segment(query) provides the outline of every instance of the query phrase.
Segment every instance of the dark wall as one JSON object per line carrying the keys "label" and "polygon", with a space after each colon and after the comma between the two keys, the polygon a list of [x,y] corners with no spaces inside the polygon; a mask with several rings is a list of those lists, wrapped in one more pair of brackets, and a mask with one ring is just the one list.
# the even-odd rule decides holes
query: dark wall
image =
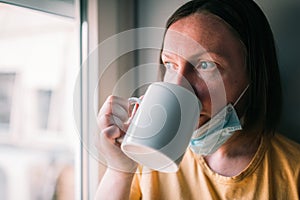
{"label": "dark wall", "polygon": [[277,49],[279,60],[283,92],[283,98],[284,102],[283,107],[282,123],[280,125],[280,129],[281,133],[300,143],[300,103],[300,50],[300,0],[278,0],[274,1],[268,0],[257,0],[256,2],[259,4],[267,16],[271,25],[277,45]]}

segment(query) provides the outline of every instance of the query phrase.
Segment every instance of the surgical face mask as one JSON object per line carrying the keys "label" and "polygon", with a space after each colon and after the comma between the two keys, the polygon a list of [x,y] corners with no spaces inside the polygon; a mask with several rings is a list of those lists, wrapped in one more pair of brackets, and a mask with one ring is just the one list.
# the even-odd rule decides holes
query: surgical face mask
{"label": "surgical face mask", "polygon": [[249,84],[241,94],[234,104],[235,105],[229,104],[226,106],[206,123],[198,129],[194,131],[194,132],[190,141],[190,145],[189,146],[191,150],[197,154],[204,155],[208,155],[213,153],[219,149],[234,133],[235,131],[243,129],[242,128],[241,124],[234,107],[247,90],[249,86]]}

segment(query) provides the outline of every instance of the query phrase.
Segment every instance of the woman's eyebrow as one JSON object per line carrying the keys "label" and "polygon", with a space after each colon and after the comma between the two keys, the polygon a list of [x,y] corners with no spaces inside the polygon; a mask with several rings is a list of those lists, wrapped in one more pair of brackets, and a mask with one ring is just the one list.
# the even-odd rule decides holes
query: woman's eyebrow
{"label": "woman's eyebrow", "polygon": [[[175,56],[172,56],[171,52],[170,54],[163,51],[161,54],[161,57],[171,58],[170,59]],[[175,53],[175,55],[176,55],[176,54]]]}
{"label": "woman's eyebrow", "polygon": [[[201,51],[203,52],[199,52],[189,55],[183,59],[189,60],[187,61],[194,63],[192,62],[197,62],[199,59],[200,58],[204,56],[207,56],[214,60],[215,59],[219,59],[223,60],[226,59],[226,56],[216,52],[210,51]],[[180,55],[170,52],[164,51],[161,53],[161,57],[166,57],[164,58],[172,59],[179,56],[179,57],[183,57],[184,56]]]}

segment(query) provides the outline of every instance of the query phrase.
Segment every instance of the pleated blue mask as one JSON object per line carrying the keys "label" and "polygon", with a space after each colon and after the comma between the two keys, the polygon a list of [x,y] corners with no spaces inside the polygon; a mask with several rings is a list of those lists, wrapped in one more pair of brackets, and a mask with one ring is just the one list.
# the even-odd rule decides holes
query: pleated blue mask
{"label": "pleated blue mask", "polygon": [[231,104],[226,105],[223,109],[214,116],[206,123],[199,128],[200,129],[195,130],[190,141],[190,145],[189,146],[191,150],[197,154],[202,155],[207,155],[211,154],[215,152],[233,135],[235,131],[242,129],[241,123],[237,114],[234,107],[247,90],[249,86],[249,84],[244,90],[240,96],[233,105]]}

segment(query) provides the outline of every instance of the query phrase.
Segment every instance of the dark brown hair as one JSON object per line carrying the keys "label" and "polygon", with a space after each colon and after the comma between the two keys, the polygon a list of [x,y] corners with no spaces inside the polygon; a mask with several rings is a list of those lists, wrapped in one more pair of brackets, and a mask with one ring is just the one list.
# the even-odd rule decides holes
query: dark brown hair
{"label": "dark brown hair", "polygon": [[166,26],[167,29],[175,22],[194,13],[207,12],[211,13],[221,18],[233,28],[240,38],[246,48],[246,57],[248,76],[250,82],[250,86],[248,90],[248,108],[245,115],[245,126],[248,127],[254,125],[263,123],[264,130],[269,133],[275,131],[280,120],[282,99],[280,77],[274,39],[270,26],[265,15],[256,3],[251,0],[193,0],[178,8],[168,20]]}

